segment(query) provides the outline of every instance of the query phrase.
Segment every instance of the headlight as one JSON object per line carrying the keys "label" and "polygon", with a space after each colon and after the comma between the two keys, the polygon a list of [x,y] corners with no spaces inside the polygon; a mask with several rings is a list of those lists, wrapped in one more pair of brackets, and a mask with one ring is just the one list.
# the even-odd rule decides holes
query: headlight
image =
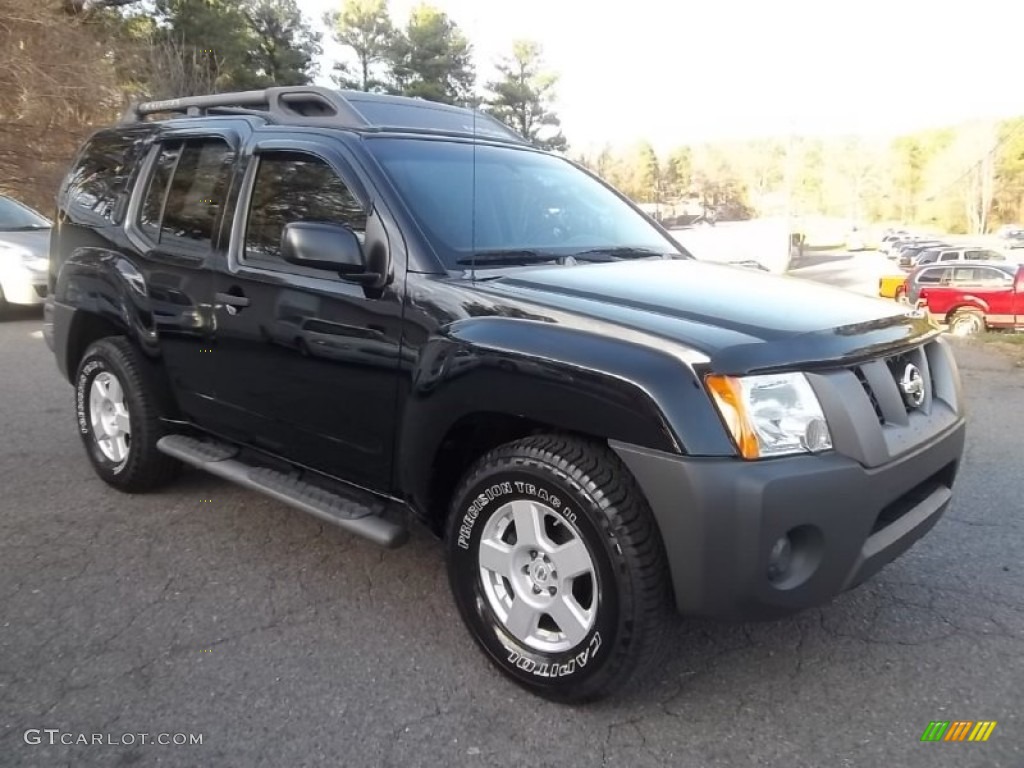
{"label": "headlight", "polygon": [[800,373],[777,374],[736,377],[713,375],[706,377],[706,383],[714,401],[742,456],[751,459],[824,451],[832,448],[831,436],[819,402],[806,377]]}

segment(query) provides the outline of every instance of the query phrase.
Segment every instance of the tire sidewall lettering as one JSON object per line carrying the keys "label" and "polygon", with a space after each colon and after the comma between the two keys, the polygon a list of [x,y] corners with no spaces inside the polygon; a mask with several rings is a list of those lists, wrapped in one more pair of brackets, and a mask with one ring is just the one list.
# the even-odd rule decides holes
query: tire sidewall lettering
{"label": "tire sidewall lettering", "polygon": [[[595,673],[601,666],[603,645],[616,634],[618,599],[614,589],[605,588],[614,578],[611,562],[595,543],[602,534],[596,523],[582,510],[569,490],[553,479],[520,470],[500,472],[474,485],[465,496],[457,512],[458,519],[454,529],[456,576],[454,587],[463,593],[459,601],[477,607],[467,611],[466,619],[475,625],[475,632],[491,656],[516,676],[542,680],[581,678]],[[598,596],[597,619],[587,636],[575,647],[559,653],[541,652],[524,645],[508,635],[500,621],[491,611],[480,580],[477,549],[484,524],[502,505],[518,499],[527,499],[541,502],[560,514],[586,543],[594,560]]]}
{"label": "tire sidewall lettering", "polygon": [[100,451],[89,420],[88,393],[93,381],[99,373],[108,372],[117,378],[125,392],[125,404],[131,412],[129,392],[125,388],[124,377],[119,375],[102,357],[93,356],[87,359],[80,368],[76,386],[75,407],[79,432],[86,441],[89,453],[102,470],[116,476],[125,470],[133,455],[133,451],[129,448],[127,455],[120,463],[114,464]]}
{"label": "tire sidewall lettering", "polygon": [[89,423],[86,402],[87,392],[91,385],[95,373],[101,372],[106,368],[101,360],[93,358],[87,361],[80,369],[76,390],[76,412],[80,434],[85,435],[91,434],[91,428]]}

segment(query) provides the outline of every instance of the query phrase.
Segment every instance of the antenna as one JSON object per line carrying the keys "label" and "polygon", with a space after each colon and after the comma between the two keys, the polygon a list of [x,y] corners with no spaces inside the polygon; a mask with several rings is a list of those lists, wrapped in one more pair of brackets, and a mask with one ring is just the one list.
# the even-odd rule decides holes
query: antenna
{"label": "antenna", "polygon": [[[472,143],[472,170],[471,203],[471,278],[475,283],[476,277],[475,265],[476,247],[475,229],[477,210],[476,178],[477,164],[477,107],[475,103],[477,99],[473,98],[470,104],[473,116],[472,123],[473,142]],[[474,83],[474,94],[477,89]]]}

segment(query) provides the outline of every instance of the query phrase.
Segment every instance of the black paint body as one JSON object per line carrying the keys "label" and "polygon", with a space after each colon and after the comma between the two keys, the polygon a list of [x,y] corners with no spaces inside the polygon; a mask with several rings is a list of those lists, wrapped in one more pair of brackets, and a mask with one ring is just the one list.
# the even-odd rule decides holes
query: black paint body
{"label": "black paint body", "polygon": [[[675,542],[666,518],[693,513],[714,519],[715,498],[662,500],[638,463],[644,455],[688,461],[685,477],[699,475],[700,461],[714,461],[714,483],[742,483],[746,472],[763,484],[774,462],[754,468],[741,460],[701,381],[707,372],[734,374],[779,370],[834,371],[920,344],[933,334],[926,324],[885,303],[758,271],[688,260],[651,260],[490,270],[447,270],[366,145],[395,138],[387,133],[272,126],[255,117],[179,119],[118,130],[135,136],[123,206],[131,212],[131,192],[152,162],[156,140],[172,136],[221,136],[237,154],[232,180],[220,210],[213,247],[201,257],[141,247],[129,224],[85,215],[59,197],[51,254],[51,293],[45,330],[63,374],[71,379],[83,346],[99,326],[127,335],[165,371],[182,422],[406,504],[436,530],[446,501],[431,497],[437,458],[449,438],[474,420],[513,420],[590,436],[630,448],[629,466],[646,485],[672,561]],[[342,174],[370,212],[364,248],[384,265],[388,278],[382,287],[363,285],[335,274],[270,274],[239,265],[232,252],[232,229],[250,161],[258,147],[314,151]],[[672,565],[680,607],[695,612],[728,613],[695,597],[683,582],[686,566]],[[773,465],[801,476],[821,458],[793,457]],[[678,492],[701,490],[679,474]],[[460,137],[424,136],[420,141],[471,141]],[[230,297],[245,297],[247,305],[229,312]],[[955,464],[959,449],[943,451]]]}

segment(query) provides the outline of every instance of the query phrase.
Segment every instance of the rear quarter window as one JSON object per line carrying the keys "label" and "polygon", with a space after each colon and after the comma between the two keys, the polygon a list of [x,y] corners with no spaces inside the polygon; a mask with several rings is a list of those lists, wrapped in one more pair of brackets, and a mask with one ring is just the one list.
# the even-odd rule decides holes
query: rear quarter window
{"label": "rear quarter window", "polygon": [[118,225],[122,222],[132,178],[137,165],[143,154],[152,130],[103,131],[92,136],[83,147],[66,178],[60,195],[59,206],[74,222],[92,226]]}
{"label": "rear quarter window", "polygon": [[949,268],[935,268],[925,270],[921,272],[917,279],[918,284],[936,285],[939,284],[948,277],[949,272]]}

